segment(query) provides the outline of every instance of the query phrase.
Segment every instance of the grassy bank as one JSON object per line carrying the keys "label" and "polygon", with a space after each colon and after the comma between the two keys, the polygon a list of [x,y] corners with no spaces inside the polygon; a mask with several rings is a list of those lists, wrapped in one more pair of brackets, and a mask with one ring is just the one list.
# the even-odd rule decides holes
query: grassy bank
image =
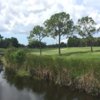
{"label": "grassy bank", "polygon": [[[73,49],[71,48],[66,48],[71,50],[67,51],[64,54],[65,49],[63,47],[62,52],[63,52],[61,57],[57,56],[53,51],[50,55],[50,52],[51,49],[46,49],[45,52],[48,52],[48,55],[46,54],[42,56],[39,56],[37,51],[36,55],[35,54],[36,51],[31,51],[26,53],[25,50],[8,50],[5,55],[4,59],[4,63],[6,67],[6,71],[7,69],[10,73],[10,75],[13,71],[16,75],[23,77],[25,76],[38,78],[39,79],[43,79],[52,81],[56,84],[68,86],[82,90],[88,93],[95,94],[96,94],[100,93],[100,60],[99,62],[100,57],[99,48],[96,48],[95,52],[93,53],[89,52],[88,49],[89,48],[72,48],[75,50],[71,51]],[[54,50],[56,50],[55,48]]]}

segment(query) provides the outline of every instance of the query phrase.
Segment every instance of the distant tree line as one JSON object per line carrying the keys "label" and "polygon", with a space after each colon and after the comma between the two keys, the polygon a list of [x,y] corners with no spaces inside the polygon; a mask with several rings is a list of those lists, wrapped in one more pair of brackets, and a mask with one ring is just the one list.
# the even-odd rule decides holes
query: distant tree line
{"label": "distant tree line", "polygon": [[[41,41],[41,42],[37,40],[30,41],[28,45],[26,46],[22,44],[19,43],[17,39],[13,37],[9,38],[5,38],[5,40],[0,34],[0,48],[5,48],[16,47],[16,48],[20,47],[35,48],[40,48],[41,45],[41,48],[58,48],[59,46],[59,44],[51,44],[47,45],[47,44]],[[88,38],[80,38],[76,36],[71,36],[73,37],[69,37],[68,40],[67,42],[66,40],[67,44],[62,42],[61,41],[60,46],[61,48],[66,47],[82,47],[91,46],[91,44]],[[93,44],[92,42],[93,46],[100,46],[100,37],[97,37],[93,38]]]}
{"label": "distant tree line", "polygon": [[[48,48],[58,48],[59,46],[59,44],[51,44],[46,46]],[[67,44],[62,42],[61,41],[60,46],[61,48],[66,47],[67,47]]]}
{"label": "distant tree line", "polygon": [[9,38],[2,38],[4,37],[0,35],[0,48],[5,48],[16,47],[16,48],[20,47],[24,47],[24,45],[23,44],[19,44],[18,40],[17,39],[13,37]]}
{"label": "distant tree line", "polygon": [[28,48],[40,48],[41,45],[41,48],[45,48],[47,46],[46,43],[38,41],[39,40],[34,40],[30,42],[29,41]]}
{"label": "distant tree line", "polygon": [[[69,47],[82,47],[91,46],[91,43],[88,38],[89,37],[85,38],[79,38],[75,36],[71,37],[69,37],[67,45]],[[95,38],[97,37],[93,38],[93,40],[92,45],[95,46],[100,46],[100,37]]]}
{"label": "distant tree line", "polygon": [[[68,41],[65,41],[68,43],[65,43],[61,42],[60,45],[61,48],[66,47],[84,47],[91,46],[91,44],[88,38],[80,38],[76,36],[71,36],[73,37],[69,37]],[[28,45],[28,48],[39,48],[41,44],[42,49],[43,48],[58,48],[59,46],[59,44],[51,44],[47,45],[47,44],[43,42],[39,42],[38,40],[33,40],[35,41],[31,41]],[[94,37],[93,40],[93,44],[92,42],[93,46],[100,46],[100,37]]]}

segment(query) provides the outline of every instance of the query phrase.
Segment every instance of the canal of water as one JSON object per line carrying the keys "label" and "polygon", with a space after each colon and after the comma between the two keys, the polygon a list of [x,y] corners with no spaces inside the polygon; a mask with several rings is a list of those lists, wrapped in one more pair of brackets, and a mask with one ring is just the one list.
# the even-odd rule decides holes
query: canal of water
{"label": "canal of water", "polygon": [[82,92],[82,93],[77,92],[66,87],[62,87],[55,85],[54,84],[49,82],[29,79],[14,78],[6,76],[4,72],[2,71],[0,74],[0,100],[100,100],[100,98],[98,97],[94,97],[86,94]]}

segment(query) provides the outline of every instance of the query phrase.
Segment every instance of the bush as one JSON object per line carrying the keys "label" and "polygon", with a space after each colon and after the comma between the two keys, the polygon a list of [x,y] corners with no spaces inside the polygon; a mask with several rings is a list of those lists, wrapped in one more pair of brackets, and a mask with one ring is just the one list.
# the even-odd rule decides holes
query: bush
{"label": "bush", "polygon": [[13,68],[17,67],[22,66],[24,63],[26,56],[25,52],[22,50],[12,49],[8,49],[5,54],[5,58],[6,66],[9,67],[15,67]]}
{"label": "bush", "polygon": [[14,62],[19,64],[23,64],[23,63],[25,60],[25,52],[23,50],[19,50],[15,52],[14,52],[12,56],[13,56],[13,58]]}

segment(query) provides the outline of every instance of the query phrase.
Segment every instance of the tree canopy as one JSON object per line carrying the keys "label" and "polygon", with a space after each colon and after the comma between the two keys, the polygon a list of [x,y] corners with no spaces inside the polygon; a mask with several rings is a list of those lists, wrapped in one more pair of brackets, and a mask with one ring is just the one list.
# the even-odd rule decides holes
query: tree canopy
{"label": "tree canopy", "polygon": [[77,31],[78,31],[79,35],[86,38],[86,37],[90,40],[91,44],[91,51],[93,51],[92,47],[92,43],[93,35],[100,30],[95,27],[97,27],[96,24],[97,26],[96,22],[92,19],[92,17],[85,16],[87,17],[82,17],[82,18],[78,20],[76,27]]}
{"label": "tree canopy", "polygon": [[38,26],[34,26],[33,30],[30,32],[30,36],[28,37],[30,42],[34,40],[35,39],[39,41],[40,45],[40,56],[42,52],[41,49],[41,43],[42,39],[46,36],[44,30],[45,29],[41,26],[37,25]]}

